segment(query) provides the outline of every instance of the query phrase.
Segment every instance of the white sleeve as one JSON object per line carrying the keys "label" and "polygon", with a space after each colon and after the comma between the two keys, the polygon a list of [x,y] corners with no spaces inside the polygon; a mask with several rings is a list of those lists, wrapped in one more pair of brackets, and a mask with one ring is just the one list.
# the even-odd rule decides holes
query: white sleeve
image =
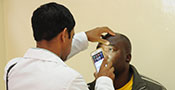
{"label": "white sleeve", "polygon": [[89,90],[87,85],[84,80],[82,76],[78,76],[80,77],[77,77],[73,80],[68,88],[68,90]]}
{"label": "white sleeve", "polygon": [[95,90],[114,90],[113,82],[111,78],[110,80],[110,78],[105,76],[103,76],[99,77],[96,81],[95,88]]}
{"label": "white sleeve", "polygon": [[[101,77],[99,77],[96,81],[95,90],[114,90],[113,83],[113,82],[109,77],[103,76]],[[68,88],[68,90],[89,90],[87,85],[81,75],[80,77],[78,77],[73,80]]]}
{"label": "white sleeve", "polygon": [[68,56],[68,60],[70,58],[81,51],[82,51],[88,48],[88,43],[87,34],[86,36],[85,32],[81,32],[76,34],[75,34],[72,41],[72,46],[70,54]]}

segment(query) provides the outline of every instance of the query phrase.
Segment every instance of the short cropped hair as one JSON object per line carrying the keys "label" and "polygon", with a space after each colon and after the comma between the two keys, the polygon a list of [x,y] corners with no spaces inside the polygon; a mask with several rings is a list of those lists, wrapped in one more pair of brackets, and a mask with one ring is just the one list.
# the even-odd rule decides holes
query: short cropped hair
{"label": "short cropped hair", "polygon": [[42,5],[33,12],[32,21],[33,35],[35,40],[38,41],[45,40],[49,41],[53,39],[55,37],[61,32],[65,29],[63,28],[67,28],[67,31],[69,35],[69,39],[70,38],[70,34],[73,29],[75,25],[75,21],[72,14],[71,13],[66,7],[60,4],[54,3],[56,2],[53,2],[49,3]]}

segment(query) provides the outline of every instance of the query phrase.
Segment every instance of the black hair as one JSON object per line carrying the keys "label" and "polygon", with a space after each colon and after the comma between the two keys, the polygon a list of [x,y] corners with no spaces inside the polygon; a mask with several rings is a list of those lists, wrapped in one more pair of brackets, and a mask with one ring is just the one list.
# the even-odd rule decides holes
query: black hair
{"label": "black hair", "polygon": [[70,38],[70,34],[73,29],[75,25],[75,21],[72,14],[71,13],[66,7],[60,4],[54,3],[56,2],[53,2],[49,3],[42,5],[33,12],[32,21],[32,25],[34,38],[36,41],[47,40],[47,41],[51,40],[55,37],[61,32],[65,29],[63,28],[67,28],[67,31],[69,35],[69,39]]}
{"label": "black hair", "polygon": [[[125,43],[125,48],[128,53],[131,53],[132,48],[131,43],[128,37],[124,35],[119,33],[114,33],[117,35],[119,35],[119,39],[125,42],[126,44]],[[112,35],[110,35],[109,33],[104,36],[102,36],[102,39],[106,39],[110,37],[112,37]],[[98,49],[98,46],[97,47]]]}

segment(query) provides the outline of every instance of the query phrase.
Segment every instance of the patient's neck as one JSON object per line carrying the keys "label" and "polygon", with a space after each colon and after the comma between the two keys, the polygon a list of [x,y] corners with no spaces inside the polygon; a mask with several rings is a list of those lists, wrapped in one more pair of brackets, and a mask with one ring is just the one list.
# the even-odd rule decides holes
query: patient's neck
{"label": "patient's neck", "polygon": [[132,73],[129,69],[128,67],[128,69],[123,72],[124,73],[117,74],[117,72],[115,72],[115,76],[116,74],[114,81],[114,85],[115,89],[118,89],[122,87],[129,82],[130,78],[131,80]]}

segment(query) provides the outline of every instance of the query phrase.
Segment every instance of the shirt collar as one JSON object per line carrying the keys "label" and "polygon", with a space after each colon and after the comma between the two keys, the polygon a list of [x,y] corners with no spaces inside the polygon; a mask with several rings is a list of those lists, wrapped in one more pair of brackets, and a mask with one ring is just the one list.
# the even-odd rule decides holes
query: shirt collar
{"label": "shirt collar", "polygon": [[46,49],[40,48],[29,48],[27,52],[25,53],[24,58],[30,58],[38,60],[43,60],[47,61],[56,62],[61,64],[66,65],[61,58],[52,52]]}
{"label": "shirt collar", "polygon": [[133,72],[134,77],[133,80],[133,90],[137,90],[137,89],[145,87],[146,85],[145,81],[141,78],[141,75],[137,72],[136,68],[132,65],[130,65],[130,68]]}

